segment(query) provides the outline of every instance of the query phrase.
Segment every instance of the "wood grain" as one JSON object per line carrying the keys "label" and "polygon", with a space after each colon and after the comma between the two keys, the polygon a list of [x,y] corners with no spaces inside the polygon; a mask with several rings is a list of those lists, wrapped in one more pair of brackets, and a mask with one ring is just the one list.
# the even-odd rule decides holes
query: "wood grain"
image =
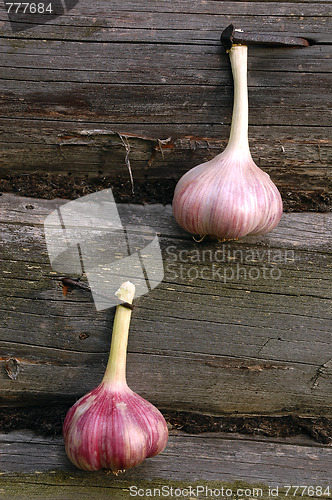
{"label": "wood grain", "polygon": [[[311,442],[297,444],[291,441],[269,442],[264,438],[256,440],[219,433],[211,434],[189,435],[176,431],[172,431],[166,449],[158,456],[147,460],[141,465],[117,477],[107,475],[105,471],[90,473],[79,471],[70,463],[65,454],[62,438],[44,438],[29,432],[17,432],[0,436],[1,445],[3,452],[0,464],[0,486],[5,488],[5,493],[14,480],[10,473],[21,473],[14,478],[19,484],[23,482],[32,484],[36,488],[41,487],[43,482],[51,484],[55,493],[60,488],[74,486],[78,492],[80,484],[85,486],[83,492],[94,487],[103,492],[104,488],[110,492],[127,488],[131,484],[143,486],[152,481],[161,484],[167,484],[170,477],[175,482],[185,482],[192,485],[208,482],[216,488],[226,482],[234,487],[237,480],[264,488],[263,499],[268,497],[266,489],[269,485],[282,487],[287,484],[316,485],[325,486],[329,484],[332,458],[332,449],[322,446],[314,446]],[[238,484],[239,489],[244,485]]]}
{"label": "wood grain", "polygon": [[[331,349],[330,282],[330,214],[285,214],[278,228],[269,235],[245,238],[238,242],[221,244],[210,242],[196,243],[175,224],[169,207],[117,205],[124,225],[132,224],[153,226],[159,235],[163,254],[165,275],[163,282],[147,295],[138,299],[131,326],[128,361],[128,382],[133,389],[162,408],[172,408],[218,415],[234,413],[247,414],[270,414],[331,415],[332,353]],[[112,310],[97,313],[91,298],[84,291],[74,291],[66,298],[62,296],[58,275],[49,265],[42,225],[45,217],[65,200],[46,201],[3,195],[1,199],[1,239],[3,243],[1,258],[1,310],[2,368],[0,372],[2,403],[74,399],[100,382],[107,359],[113,314]],[[9,358],[17,359],[20,369],[15,380],[11,379],[3,368]]]}
{"label": "wood grain", "polygon": [[[114,178],[123,171],[123,150],[107,132],[125,133],[134,136],[131,154],[133,168],[138,183],[145,179],[177,179],[187,170],[199,162],[208,160],[213,153],[226,145],[231,121],[233,90],[228,57],[219,46],[220,32],[231,22],[245,30],[282,33],[307,37],[313,44],[306,49],[249,47],[249,64],[250,140],[254,158],[290,199],[295,192],[302,196],[302,208],[327,209],[326,204],[318,202],[320,194],[325,196],[330,192],[331,138],[330,130],[331,116],[328,101],[331,67],[331,40],[329,26],[331,15],[331,2],[273,2],[213,1],[177,2],[154,0],[142,6],[140,2],[129,0],[122,2],[101,0],[96,6],[85,0],[81,0],[75,8],[51,22],[18,32],[12,32],[4,7],[0,5],[0,62],[2,69],[0,79],[0,175],[7,177],[38,172],[65,175],[73,172],[80,178],[108,175]],[[81,137],[74,140],[84,130],[102,130],[104,139],[85,140]],[[159,138],[171,140],[163,152],[155,146]],[[139,140],[143,136],[151,139],[145,144]]]}

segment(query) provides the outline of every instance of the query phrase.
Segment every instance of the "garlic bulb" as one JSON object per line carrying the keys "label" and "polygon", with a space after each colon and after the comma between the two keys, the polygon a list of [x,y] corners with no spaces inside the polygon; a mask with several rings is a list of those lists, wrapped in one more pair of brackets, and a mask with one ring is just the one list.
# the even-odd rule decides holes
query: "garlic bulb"
{"label": "garlic bulb", "polygon": [[211,235],[219,238],[234,239],[250,234],[262,234],[270,231],[277,226],[282,215],[282,200],[279,192],[267,173],[263,172],[253,161],[249,150],[248,133],[248,102],[247,79],[247,45],[233,45],[229,52],[234,82],[234,100],[231,130],[228,144],[224,151],[213,159],[197,166],[189,171],[180,178],[175,190],[173,202],[173,214],[179,225],[190,233],[201,235]]}
{"label": "garlic bulb", "polygon": [[[82,469],[91,471],[105,468],[117,473],[133,467],[139,464],[146,458],[152,457],[158,454],[165,448],[168,438],[168,429],[164,418],[157,408],[130,389],[126,382],[126,354],[131,310],[119,304],[116,311],[114,322],[110,355],[104,377],[100,385],[77,401],[68,412],[64,423],[63,430],[66,452],[73,464]],[[128,282],[122,284],[117,293],[118,298],[131,305],[136,289],[132,283]]]}

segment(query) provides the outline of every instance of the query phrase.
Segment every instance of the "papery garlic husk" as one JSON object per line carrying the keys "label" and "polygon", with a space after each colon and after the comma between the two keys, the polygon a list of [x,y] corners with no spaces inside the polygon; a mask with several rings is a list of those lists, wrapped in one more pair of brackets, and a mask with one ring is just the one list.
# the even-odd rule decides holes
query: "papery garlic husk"
{"label": "papery garlic husk", "polygon": [[[149,458],[158,454],[165,448],[168,438],[168,429],[165,419],[156,407],[134,392],[127,385],[125,375],[126,353],[131,310],[120,305],[117,308],[114,323],[110,356],[104,377],[100,385],[78,400],[68,412],[64,423],[63,430],[66,452],[72,463],[83,470],[94,471],[101,469],[108,469],[117,473],[133,467],[143,462],[145,458]],[[126,282],[119,288],[118,298],[131,304],[134,294],[135,288],[130,282]]]}
{"label": "papery garlic husk", "polygon": [[234,103],[230,138],[226,149],[213,159],[192,169],[181,177],[176,187],[172,204],[174,217],[180,226],[188,232],[198,235],[209,235],[222,239],[236,239],[249,234],[263,234],[269,232],[277,226],[281,218],[283,209],[282,200],[279,192],[267,173],[263,172],[254,162],[249,149],[248,134],[248,102],[247,79],[247,46],[234,45],[229,52],[234,80]]}
{"label": "papery garlic husk", "polygon": [[126,385],[115,387],[100,384],[99,386],[84,396],[68,411],[64,425],[63,432],[67,454],[72,463],[83,470],[94,471],[102,469],[109,469],[115,473],[126,470],[138,465],[146,459],[157,455],[165,448],[168,438],[168,432],[167,425],[162,415],[157,408],[134,392]]}

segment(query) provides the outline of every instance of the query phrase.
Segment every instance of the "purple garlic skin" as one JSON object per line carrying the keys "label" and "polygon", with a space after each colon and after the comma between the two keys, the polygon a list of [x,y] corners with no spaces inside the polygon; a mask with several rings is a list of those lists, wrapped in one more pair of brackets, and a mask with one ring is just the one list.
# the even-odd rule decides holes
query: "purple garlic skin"
{"label": "purple garlic skin", "polygon": [[176,220],[181,227],[191,233],[202,236],[209,235],[222,239],[237,239],[249,234],[264,234],[275,228],[279,222],[282,215],[283,206],[280,194],[268,175],[257,166],[252,159],[249,147],[248,134],[248,102],[247,79],[247,47],[243,45],[233,45],[229,52],[234,82],[234,99],[232,121],[229,141],[225,150],[213,159],[194,168],[181,177],[176,187],[173,202],[173,213]]}
{"label": "purple garlic skin", "polygon": [[[94,471],[101,469],[109,469],[116,473],[134,467],[145,460],[158,454],[165,448],[168,438],[168,428],[164,418],[157,408],[130,389],[126,382],[126,361],[128,337],[131,314],[132,310],[121,305],[117,306],[114,320],[110,354],[105,373],[101,383],[94,389],[81,398],[69,409],[63,425],[63,435],[67,454],[72,463],[83,470]],[[132,303],[136,287],[128,281],[121,285],[116,295],[120,301]]]}
{"label": "purple garlic skin", "polygon": [[218,238],[235,239],[240,238],[248,234],[263,234],[269,232],[277,226],[283,213],[282,199],[278,190],[268,175],[259,168],[248,154],[244,157],[228,152],[226,147],[225,151],[210,161],[197,166],[182,176],[176,187],[173,202],[173,214],[178,224],[188,232],[198,235],[211,235]]}
{"label": "purple garlic skin", "polygon": [[116,473],[134,467],[145,460],[158,454],[165,448],[168,438],[168,428],[164,418],[157,408],[134,392],[125,384],[110,386],[102,382],[99,386],[85,395],[72,406],[68,412],[63,427],[63,435],[67,454],[72,463],[83,470],[92,471],[103,469],[109,469]]}

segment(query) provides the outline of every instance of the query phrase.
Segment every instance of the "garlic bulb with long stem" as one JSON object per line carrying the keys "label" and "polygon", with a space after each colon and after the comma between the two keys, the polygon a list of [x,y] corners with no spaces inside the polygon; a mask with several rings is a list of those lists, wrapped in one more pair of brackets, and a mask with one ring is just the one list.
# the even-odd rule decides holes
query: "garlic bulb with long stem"
{"label": "garlic bulb with long stem", "polygon": [[104,376],[100,385],[77,401],[68,411],[63,428],[63,433],[67,455],[74,465],[85,470],[109,469],[116,473],[133,467],[139,464],[146,458],[152,457],[158,454],[165,448],[168,438],[168,430],[166,422],[159,410],[128,387],[126,380],[126,358],[131,309],[124,306],[132,303],[135,291],[134,284],[125,281],[117,292],[117,297],[125,304],[117,306],[113,328],[111,348],[108,362]]}
{"label": "garlic bulb with long stem", "polygon": [[231,130],[228,144],[224,151],[213,159],[192,169],[181,177],[175,189],[173,203],[173,214],[179,225],[190,233],[201,235],[210,235],[224,239],[234,239],[242,237],[248,234],[262,234],[271,231],[279,222],[282,215],[282,200],[279,192],[267,173],[263,172],[254,162],[251,156],[248,139],[248,101],[247,78],[247,45],[233,45],[229,52],[234,82],[234,100]]}

